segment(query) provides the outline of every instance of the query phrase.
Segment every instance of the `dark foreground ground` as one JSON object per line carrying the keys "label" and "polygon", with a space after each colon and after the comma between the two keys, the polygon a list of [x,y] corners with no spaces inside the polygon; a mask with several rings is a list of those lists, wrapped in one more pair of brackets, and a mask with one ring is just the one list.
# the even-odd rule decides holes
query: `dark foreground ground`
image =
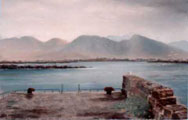
{"label": "dark foreground ground", "polygon": [[53,119],[74,120],[78,120],[99,119],[127,119],[130,117],[129,116],[125,114],[125,109],[115,109],[114,106],[124,101],[125,100],[124,96],[122,96],[120,92],[116,92],[112,94],[112,96],[107,95],[103,92],[83,92],[79,93],[75,92],[68,92],[63,94],[57,93],[36,93],[35,92],[33,96],[28,96],[27,94],[23,93],[13,93],[6,97],[2,99],[0,99],[0,119],[20,119],[18,120],[27,119],[44,119],[44,120],[48,119],[53,120]]}

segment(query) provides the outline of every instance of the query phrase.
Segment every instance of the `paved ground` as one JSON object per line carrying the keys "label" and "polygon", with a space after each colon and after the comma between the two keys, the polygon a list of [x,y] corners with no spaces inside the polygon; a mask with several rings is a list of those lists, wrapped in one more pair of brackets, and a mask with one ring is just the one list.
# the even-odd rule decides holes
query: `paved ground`
{"label": "paved ground", "polygon": [[111,96],[107,95],[103,92],[82,92],[78,94],[77,92],[69,92],[67,93],[62,93],[64,94],[56,93],[36,93],[35,92],[33,96],[28,96],[27,94],[21,93],[13,93],[3,99],[0,100],[0,119],[8,119],[6,118],[15,119],[24,119],[24,120],[29,118],[32,119],[45,119],[43,120],[51,119],[49,120],[58,119],[71,120],[73,119],[78,120],[78,119],[82,120],[89,119],[100,119],[98,118],[107,119],[124,119],[128,117],[126,116],[125,115],[125,110],[121,109],[114,109],[114,105],[124,101],[124,96],[122,96],[120,92],[116,92]]}

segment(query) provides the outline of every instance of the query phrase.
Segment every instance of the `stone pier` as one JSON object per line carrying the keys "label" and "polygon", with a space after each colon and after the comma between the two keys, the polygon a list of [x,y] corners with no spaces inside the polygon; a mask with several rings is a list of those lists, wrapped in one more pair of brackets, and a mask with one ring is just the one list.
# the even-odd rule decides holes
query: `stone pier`
{"label": "stone pier", "polygon": [[123,76],[122,91],[127,92],[128,97],[132,95],[138,95],[147,98],[149,104],[150,104],[152,112],[154,116],[154,119],[187,119],[187,109],[185,105],[179,104],[177,102],[176,96],[174,96],[174,92],[171,88],[163,86],[159,84],[151,82],[139,77],[130,75],[125,75]]}

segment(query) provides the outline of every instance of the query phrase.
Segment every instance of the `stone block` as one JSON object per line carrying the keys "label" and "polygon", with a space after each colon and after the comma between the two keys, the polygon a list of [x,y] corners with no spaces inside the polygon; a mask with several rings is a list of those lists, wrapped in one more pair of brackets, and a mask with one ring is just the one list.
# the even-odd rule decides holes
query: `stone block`
{"label": "stone block", "polygon": [[161,98],[158,100],[160,104],[164,106],[167,105],[171,105],[176,104],[176,100],[177,101],[175,96],[173,96],[169,97]]}
{"label": "stone block", "polygon": [[153,113],[154,117],[155,115],[155,119],[160,119],[163,114],[162,113],[162,112],[157,109],[153,108],[152,112],[153,110]]}
{"label": "stone block", "polygon": [[162,112],[163,111],[163,107],[165,107],[157,101],[156,100],[155,107],[155,108]]}
{"label": "stone block", "polygon": [[152,91],[152,96],[158,99],[165,97],[169,97],[174,95],[173,90],[169,88],[161,88],[163,89],[159,88],[157,88]]}
{"label": "stone block", "polygon": [[187,109],[184,105],[180,105],[174,104],[176,105],[168,105],[164,107],[164,115],[166,118],[179,119],[187,119]]}
{"label": "stone block", "polygon": [[148,102],[151,106],[153,109],[156,105],[156,101],[157,103],[156,99],[151,96],[148,97]]}
{"label": "stone block", "polygon": [[184,120],[188,118],[187,115],[187,111],[186,113],[184,112],[185,113],[181,112],[179,113],[173,113],[172,115],[172,119],[178,119],[183,120],[184,118]]}

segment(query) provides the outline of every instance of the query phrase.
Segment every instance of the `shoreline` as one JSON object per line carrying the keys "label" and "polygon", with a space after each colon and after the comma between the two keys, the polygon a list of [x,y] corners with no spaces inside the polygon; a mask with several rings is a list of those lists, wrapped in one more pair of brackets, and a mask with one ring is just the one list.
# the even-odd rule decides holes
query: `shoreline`
{"label": "shoreline", "polygon": [[97,58],[95,59],[78,59],[70,60],[72,59],[68,60],[59,60],[55,61],[51,60],[47,61],[49,60],[44,60],[28,61],[0,61],[0,64],[42,64],[57,63],[69,63],[84,62],[117,62],[121,61],[132,62],[141,62],[156,63],[171,63],[184,64],[188,64],[188,59],[184,60],[172,59],[143,59],[141,58],[135,59],[121,58],[123,59],[115,58]]}
{"label": "shoreline", "polygon": [[0,65],[0,69],[72,69],[83,68],[87,68],[84,66],[69,66],[65,65],[61,66],[53,65],[44,65],[46,66],[42,65],[23,65],[19,66],[21,65],[17,65],[13,64],[15,65]]}

